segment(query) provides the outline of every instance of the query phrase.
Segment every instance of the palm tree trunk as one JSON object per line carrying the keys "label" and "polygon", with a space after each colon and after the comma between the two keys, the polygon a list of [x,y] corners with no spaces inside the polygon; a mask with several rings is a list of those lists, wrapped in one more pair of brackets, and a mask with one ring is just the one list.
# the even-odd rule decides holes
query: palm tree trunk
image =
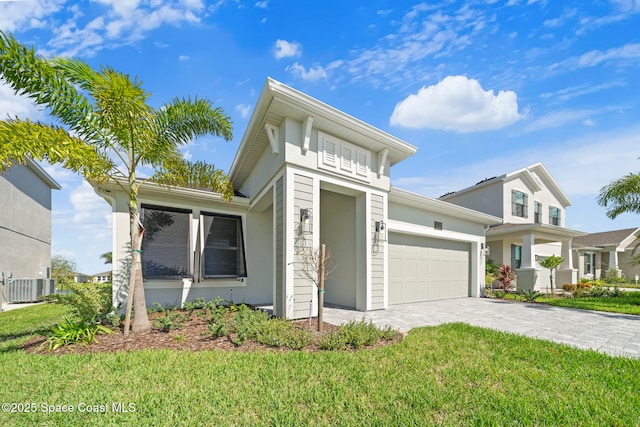
{"label": "palm tree trunk", "polygon": [[124,336],[128,336],[131,323],[131,309],[133,304],[135,314],[132,329],[133,333],[149,330],[151,326],[147,315],[142,273],[141,264],[141,251],[142,239],[144,230],[141,226],[139,220],[139,213],[137,207],[137,200],[130,200],[129,210],[130,216],[131,256],[131,268],[129,278],[129,290],[127,298],[127,302],[124,325]]}

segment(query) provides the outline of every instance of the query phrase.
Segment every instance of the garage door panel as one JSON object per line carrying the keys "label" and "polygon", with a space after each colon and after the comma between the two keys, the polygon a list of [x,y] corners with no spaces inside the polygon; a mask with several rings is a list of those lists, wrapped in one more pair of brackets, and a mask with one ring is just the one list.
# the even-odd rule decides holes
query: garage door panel
{"label": "garage door panel", "polygon": [[469,276],[470,244],[461,242],[395,233],[389,233],[389,304],[469,296]]}

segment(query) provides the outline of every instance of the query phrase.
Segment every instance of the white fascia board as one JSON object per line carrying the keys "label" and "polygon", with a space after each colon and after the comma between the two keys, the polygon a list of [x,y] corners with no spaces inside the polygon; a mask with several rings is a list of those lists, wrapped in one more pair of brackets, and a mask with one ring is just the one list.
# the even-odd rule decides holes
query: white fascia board
{"label": "white fascia board", "polygon": [[389,203],[396,203],[406,205],[423,209],[478,223],[485,225],[492,225],[502,223],[502,219],[492,215],[487,214],[457,205],[441,200],[429,197],[392,187],[388,197]]}
{"label": "white fascia board", "polygon": [[324,117],[347,128],[353,129],[369,137],[387,145],[392,149],[403,153],[407,157],[418,152],[416,147],[396,137],[350,115],[318,100],[304,93],[294,89],[268,77],[266,86],[273,95],[281,98],[286,102],[305,110],[310,110],[317,114],[312,115]]}
{"label": "white fascia board", "polygon": [[486,240],[484,234],[480,235],[476,235],[448,230],[436,230],[431,227],[390,219],[387,223],[388,232],[393,232],[413,235],[418,236],[431,237],[439,239],[473,243],[482,243]]}
{"label": "white fascia board", "polygon": [[639,237],[640,237],[640,228],[637,228],[619,244],[618,248],[622,250],[630,249],[634,249],[632,248],[628,248],[628,246],[632,243]]}
{"label": "white fascia board", "polygon": [[[171,198],[174,203],[178,198],[180,202],[185,201],[215,203],[219,203],[225,206],[248,210],[251,203],[250,198],[236,197],[234,196],[230,202],[225,201],[223,197],[218,193],[207,190],[179,187],[167,187],[151,182],[143,183],[138,192],[139,198],[144,198],[150,196],[154,196],[160,198]],[[103,197],[111,193],[123,192],[122,188],[114,181],[108,181],[99,184],[91,182],[97,193]]]}

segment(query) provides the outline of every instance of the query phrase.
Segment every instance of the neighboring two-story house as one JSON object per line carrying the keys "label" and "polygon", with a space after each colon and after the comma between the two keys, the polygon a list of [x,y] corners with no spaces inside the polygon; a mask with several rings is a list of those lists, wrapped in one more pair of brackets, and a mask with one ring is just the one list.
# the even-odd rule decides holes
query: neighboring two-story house
{"label": "neighboring two-story house", "polygon": [[[267,79],[240,144],[229,174],[237,194],[230,203],[225,203],[219,194],[197,189],[175,188],[167,189],[151,183],[143,184],[139,194],[142,222],[146,229],[142,249],[142,265],[147,303],[179,305],[199,297],[209,300],[219,296],[225,299],[272,306],[276,315],[288,318],[300,318],[316,312],[317,289],[301,272],[306,255],[324,243],[333,254],[334,270],[325,284],[325,302],[362,311],[385,309],[388,305],[455,297],[477,297],[484,294],[485,228],[501,220],[495,216],[391,187],[389,169],[415,153],[416,147],[277,81]],[[114,304],[122,304],[127,298],[130,254],[128,201],[126,195],[113,182],[96,185],[96,192],[107,200],[113,208],[113,282]]]}
{"label": "neighboring two-story house", "polygon": [[566,228],[566,208],[572,204],[568,197],[549,173],[542,163],[536,163],[527,167],[482,181],[468,188],[441,196],[442,200],[499,217],[502,221],[491,226],[486,233],[486,240],[491,261],[497,264],[510,265],[517,273],[517,286],[521,289],[546,290],[550,284],[548,270],[543,269],[539,264],[540,260],[551,255],[561,256],[564,261],[557,271],[555,284],[577,283],[577,270],[573,268],[572,253],[572,239],[585,233]]}
{"label": "neighboring two-story house", "polygon": [[0,174],[0,198],[2,205],[0,212],[0,272],[4,273],[5,277],[37,279],[48,278],[51,264],[52,206],[52,189],[59,190],[60,186],[45,170],[34,161],[27,159],[26,164],[22,165],[15,165],[7,169],[4,174]]}

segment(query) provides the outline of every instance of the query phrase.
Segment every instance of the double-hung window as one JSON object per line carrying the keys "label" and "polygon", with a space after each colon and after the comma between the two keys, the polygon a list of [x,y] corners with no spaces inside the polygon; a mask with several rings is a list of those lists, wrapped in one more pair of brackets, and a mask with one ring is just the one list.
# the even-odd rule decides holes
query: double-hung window
{"label": "double-hung window", "polygon": [[240,217],[234,216],[202,212],[202,218],[203,236],[202,267],[201,265],[203,278],[238,277],[246,277],[246,267],[243,241],[242,222]]}
{"label": "double-hung window", "polygon": [[189,210],[146,205],[142,205],[140,216],[144,229],[141,258],[143,275],[145,279],[173,279],[191,276],[190,265],[190,235],[191,211]]}
{"label": "double-hung window", "polygon": [[535,201],[534,204],[534,222],[538,224],[542,223],[542,204],[539,202]]}
{"label": "double-hung window", "polygon": [[512,214],[518,217],[527,218],[527,195],[521,191],[513,190],[512,193]]}
{"label": "double-hung window", "polygon": [[557,207],[551,206],[549,210],[550,221],[548,222],[552,225],[561,226],[560,209]]}

